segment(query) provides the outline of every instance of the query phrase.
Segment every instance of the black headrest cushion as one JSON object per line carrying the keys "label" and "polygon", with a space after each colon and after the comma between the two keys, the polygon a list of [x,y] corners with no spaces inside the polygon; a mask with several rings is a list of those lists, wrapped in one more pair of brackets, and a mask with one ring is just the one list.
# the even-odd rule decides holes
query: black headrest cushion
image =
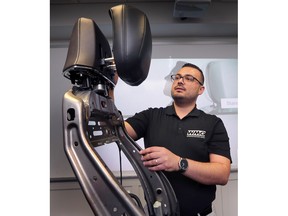
{"label": "black headrest cushion", "polygon": [[113,25],[113,53],[117,71],[118,74],[121,79],[128,84],[134,86],[138,85],[143,82],[146,78],[148,74],[150,66],[152,49],[152,40],[149,22],[145,14],[141,11],[133,7],[126,5],[119,5],[111,8],[109,12]]}
{"label": "black headrest cushion", "polygon": [[79,18],[75,24],[73,28],[72,34],[70,40],[67,56],[63,71],[64,71],[74,66],[83,66],[94,69],[100,69],[101,59],[106,58],[111,58],[112,56],[111,49],[109,44],[107,40],[97,25],[92,19],[84,18]]}

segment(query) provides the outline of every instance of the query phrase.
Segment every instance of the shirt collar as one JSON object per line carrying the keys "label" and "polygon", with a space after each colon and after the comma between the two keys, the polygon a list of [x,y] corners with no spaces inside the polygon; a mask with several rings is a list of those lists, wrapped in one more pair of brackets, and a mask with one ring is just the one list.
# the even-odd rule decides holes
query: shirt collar
{"label": "shirt collar", "polygon": [[[171,105],[166,107],[166,114],[169,115],[175,115],[177,116],[175,109],[173,104]],[[197,109],[197,105],[195,105],[195,107],[193,109],[187,116],[198,116],[200,115],[200,111],[201,110]]]}

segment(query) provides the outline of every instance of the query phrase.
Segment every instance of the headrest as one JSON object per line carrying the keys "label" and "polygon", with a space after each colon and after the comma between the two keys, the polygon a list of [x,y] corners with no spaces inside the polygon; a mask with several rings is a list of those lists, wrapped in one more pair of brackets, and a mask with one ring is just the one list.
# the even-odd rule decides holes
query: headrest
{"label": "headrest", "polygon": [[71,79],[72,83],[80,79],[84,73],[89,77],[95,76],[95,72],[99,72],[111,82],[112,82],[114,73],[105,66],[104,59],[114,58],[115,63],[118,75],[125,82],[130,85],[135,86],[141,84],[147,77],[150,67],[152,47],[152,40],[149,22],[145,14],[141,11],[133,7],[125,5],[119,5],[111,8],[109,11],[113,26],[113,56],[112,54],[110,46],[106,38],[97,25],[92,19],[84,18],[79,18],[75,24],[71,36],[66,60],[63,71],[64,76]]}
{"label": "headrest", "polygon": [[67,56],[63,71],[65,76],[70,79],[70,74],[78,70],[76,68],[80,68],[94,69],[98,71],[102,71],[103,63],[103,59],[112,57],[111,49],[109,44],[107,40],[97,25],[92,19],[84,18],[79,18],[74,25],[72,33],[70,40],[69,45]]}
{"label": "headrest", "polygon": [[128,84],[134,86],[141,84],[146,78],[148,74],[150,66],[152,49],[152,41],[150,27],[149,22],[145,14],[141,11],[133,7],[126,5],[119,5],[111,8],[109,12],[113,25],[113,53],[117,71],[118,74],[121,79]]}

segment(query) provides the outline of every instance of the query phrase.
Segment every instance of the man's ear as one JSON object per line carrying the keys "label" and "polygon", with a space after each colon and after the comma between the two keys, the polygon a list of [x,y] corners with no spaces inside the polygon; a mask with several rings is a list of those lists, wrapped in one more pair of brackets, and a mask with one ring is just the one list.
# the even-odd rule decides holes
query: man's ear
{"label": "man's ear", "polygon": [[202,95],[205,90],[205,86],[200,86],[198,93],[198,95]]}

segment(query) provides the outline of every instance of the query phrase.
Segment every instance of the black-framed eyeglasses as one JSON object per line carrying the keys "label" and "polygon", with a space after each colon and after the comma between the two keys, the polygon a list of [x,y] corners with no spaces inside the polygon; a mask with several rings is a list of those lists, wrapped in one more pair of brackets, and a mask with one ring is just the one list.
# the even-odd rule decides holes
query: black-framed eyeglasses
{"label": "black-framed eyeglasses", "polygon": [[195,80],[201,85],[203,85],[203,83],[201,83],[198,79],[191,75],[187,74],[183,76],[179,74],[175,74],[177,75],[171,75],[171,80],[173,81],[177,81],[181,79],[182,78],[185,83],[185,81],[189,82],[193,82]]}

